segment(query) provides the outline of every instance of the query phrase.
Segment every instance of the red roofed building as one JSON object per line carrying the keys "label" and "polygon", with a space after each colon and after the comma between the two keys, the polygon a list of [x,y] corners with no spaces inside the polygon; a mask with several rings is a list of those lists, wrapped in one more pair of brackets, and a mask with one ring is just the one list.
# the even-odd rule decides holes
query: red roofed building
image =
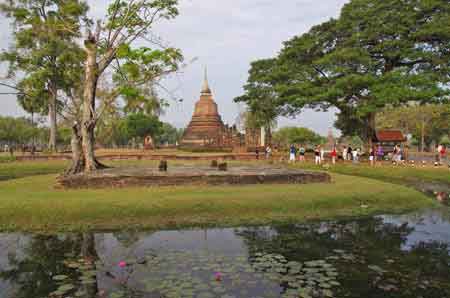
{"label": "red roofed building", "polygon": [[372,140],[374,144],[375,143],[376,143],[380,144],[386,154],[393,151],[395,145],[399,145],[403,148],[403,144],[408,140],[400,130],[376,130],[375,135]]}
{"label": "red roofed building", "polygon": [[374,137],[372,142],[379,143],[402,143],[407,141],[407,139],[400,130],[377,130]]}

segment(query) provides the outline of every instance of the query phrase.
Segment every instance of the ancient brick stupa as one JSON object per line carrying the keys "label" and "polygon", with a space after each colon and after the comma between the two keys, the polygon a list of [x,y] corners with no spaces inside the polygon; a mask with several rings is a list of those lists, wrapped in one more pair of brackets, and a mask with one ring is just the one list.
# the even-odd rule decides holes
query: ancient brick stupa
{"label": "ancient brick stupa", "polygon": [[211,90],[208,83],[207,74],[205,68],[205,75],[200,97],[200,98],[195,105],[195,109],[191,121],[186,129],[181,142],[181,147],[194,148],[222,148],[225,141],[227,131],[221,118],[218,112],[218,108],[213,98]]}

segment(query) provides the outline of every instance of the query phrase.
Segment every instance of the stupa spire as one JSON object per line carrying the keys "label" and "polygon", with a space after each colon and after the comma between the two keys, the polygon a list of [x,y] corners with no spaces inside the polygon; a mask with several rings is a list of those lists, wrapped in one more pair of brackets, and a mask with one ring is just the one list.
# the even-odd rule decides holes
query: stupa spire
{"label": "stupa spire", "polygon": [[211,94],[211,90],[209,86],[207,74],[207,69],[205,65],[204,74],[204,79],[201,91],[202,94]]}

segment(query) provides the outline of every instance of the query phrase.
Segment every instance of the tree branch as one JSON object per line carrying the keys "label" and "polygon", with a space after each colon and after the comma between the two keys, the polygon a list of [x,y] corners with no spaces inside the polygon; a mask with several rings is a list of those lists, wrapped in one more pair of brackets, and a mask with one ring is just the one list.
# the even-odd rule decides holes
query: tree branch
{"label": "tree branch", "polygon": [[313,65],[312,64],[312,68],[317,72],[320,74],[329,82],[331,81],[327,75],[320,69],[317,67]]}

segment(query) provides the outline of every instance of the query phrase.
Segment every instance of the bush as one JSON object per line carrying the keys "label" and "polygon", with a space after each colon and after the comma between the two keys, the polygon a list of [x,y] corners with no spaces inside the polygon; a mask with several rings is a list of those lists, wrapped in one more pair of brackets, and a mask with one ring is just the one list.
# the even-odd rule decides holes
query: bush
{"label": "bush", "polygon": [[441,144],[445,146],[449,146],[450,144],[450,140],[449,136],[445,135],[441,137],[440,142]]}

